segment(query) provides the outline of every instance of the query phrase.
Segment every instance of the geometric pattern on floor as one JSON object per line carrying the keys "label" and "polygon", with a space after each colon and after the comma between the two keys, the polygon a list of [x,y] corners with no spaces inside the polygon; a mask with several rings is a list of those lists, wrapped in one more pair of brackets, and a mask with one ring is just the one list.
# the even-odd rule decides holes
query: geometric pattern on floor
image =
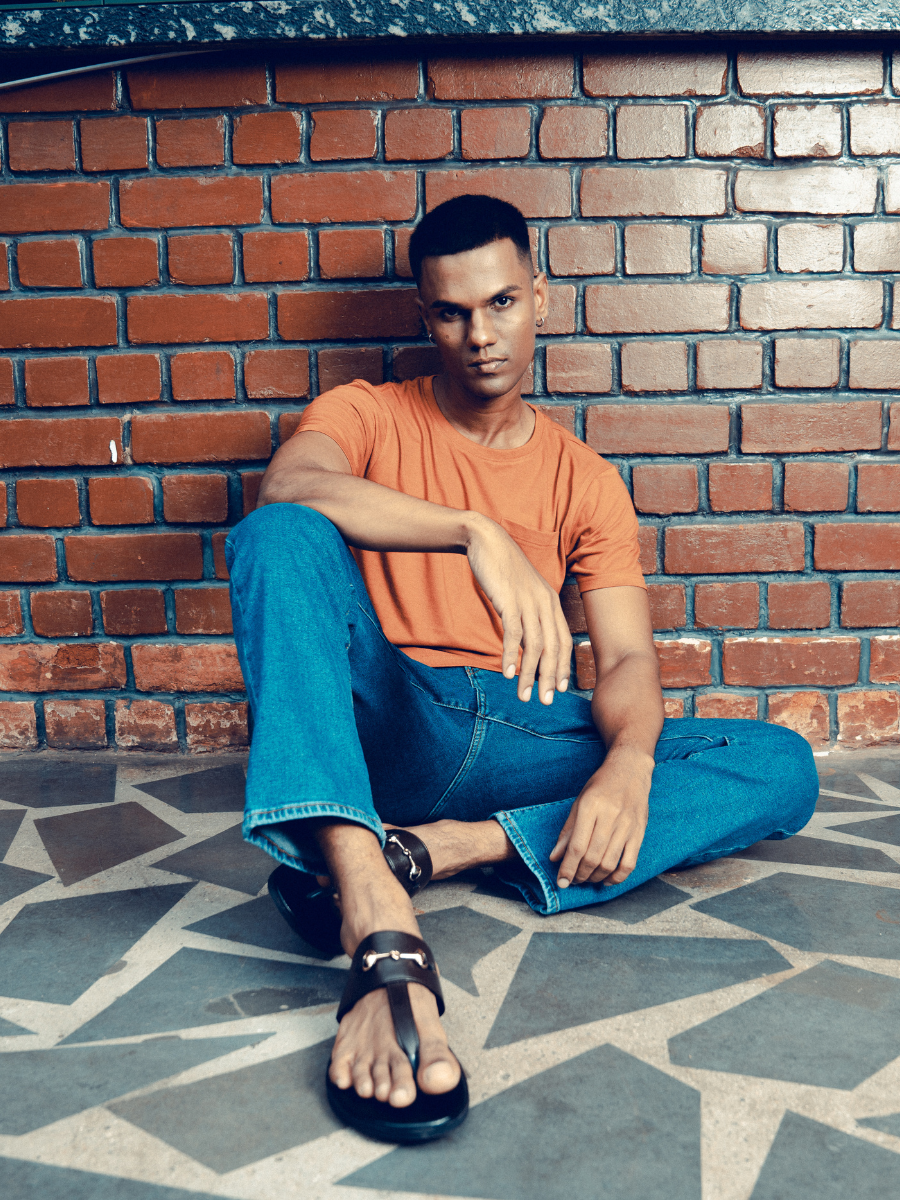
{"label": "geometric pattern on floor", "polygon": [[161,755],[7,755],[0,762],[0,1055],[0,1196],[5,1200],[271,1200],[403,1200],[458,1196],[489,1200],[548,1200],[606,1194],[625,1200],[881,1199],[900,1190],[900,752],[831,753],[818,759],[823,790],[817,812],[799,838],[761,843],[727,859],[667,874],[613,900],[550,918],[539,918],[502,882],[476,872],[430,886],[416,897],[422,929],[441,966],[450,1040],[469,1075],[472,1115],[456,1134],[425,1147],[397,1148],[367,1140],[340,1126],[325,1103],[323,1080],[348,960],[325,961],[285,926],[265,892],[272,861],[239,837],[244,756],[189,761]]}

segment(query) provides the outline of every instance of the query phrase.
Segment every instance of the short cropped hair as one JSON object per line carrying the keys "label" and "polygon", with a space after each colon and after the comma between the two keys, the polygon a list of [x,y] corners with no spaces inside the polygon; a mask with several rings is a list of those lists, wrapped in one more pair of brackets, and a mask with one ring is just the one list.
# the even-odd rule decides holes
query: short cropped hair
{"label": "short cropped hair", "polygon": [[412,271],[417,284],[421,277],[423,258],[458,254],[487,245],[497,240],[510,239],[523,257],[531,261],[531,250],[529,236],[524,216],[514,205],[495,197],[479,194],[464,194],[440,204],[423,218],[414,230],[409,246],[409,258]]}

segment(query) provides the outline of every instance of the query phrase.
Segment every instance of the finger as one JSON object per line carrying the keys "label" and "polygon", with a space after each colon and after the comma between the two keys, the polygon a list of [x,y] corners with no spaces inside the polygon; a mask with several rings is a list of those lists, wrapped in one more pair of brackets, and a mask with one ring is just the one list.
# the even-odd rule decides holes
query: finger
{"label": "finger", "polygon": [[572,636],[564,617],[561,607],[558,606],[557,623],[559,643],[557,656],[556,685],[558,691],[563,692],[567,689],[571,672],[571,663],[573,643]]}
{"label": "finger", "polygon": [[625,836],[615,831],[603,847],[592,868],[586,875],[584,880],[576,880],[580,882],[600,883],[615,872],[620,863],[626,842]]}
{"label": "finger", "polygon": [[539,622],[525,618],[524,622],[523,647],[523,653],[519,671],[519,680],[518,693],[519,699],[525,702],[530,700],[536,672],[543,647],[543,642]]}
{"label": "finger", "polygon": [[503,638],[502,669],[504,677],[511,679],[515,675],[519,652],[522,642],[523,630],[520,618],[516,616],[503,619],[503,626],[504,634]]}
{"label": "finger", "polygon": [[568,887],[575,878],[580,863],[590,844],[594,826],[594,816],[586,817],[579,813],[576,818],[557,877],[557,885],[561,888]]}
{"label": "finger", "polygon": [[605,881],[605,886],[611,886],[625,881],[635,868],[639,851],[641,838],[628,841],[617,867]]}
{"label": "finger", "polygon": [[556,861],[561,858],[569,841],[571,830],[575,822],[575,809],[574,805],[561,830],[556,843],[549,857],[551,861]]}
{"label": "finger", "polygon": [[544,648],[539,662],[538,673],[538,693],[541,703],[547,705],[552,704],[558,678],[559,644],[558,631],[549,613],[545,619]]}

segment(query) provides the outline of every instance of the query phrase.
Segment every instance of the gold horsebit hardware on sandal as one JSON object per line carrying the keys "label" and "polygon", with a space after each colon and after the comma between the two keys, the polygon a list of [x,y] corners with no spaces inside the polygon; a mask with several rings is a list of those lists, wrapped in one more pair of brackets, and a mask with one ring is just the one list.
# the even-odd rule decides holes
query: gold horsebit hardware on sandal
{"label": "gold horsebit hardware on sandal", "polygon": [[362,960],[362,971],[369,971],[378,961],[389,958],[395,961],[406,960],[414,960],[421,969],[430,969],[430,965],[426,957],[421,951],[409,952],[404,953],[397,950],[393,950],[386,952],[369,951],[364,954]]}
{"label": "gold horsebit hardware on sandal", "polygon": [[398,847],[408,860],[409,864],[409,872],[408,877],[410,883],[415,883],[421,874],[421,868],[417,865],[411,852],[396,836],[390,835],[387,839],[387,841]]}

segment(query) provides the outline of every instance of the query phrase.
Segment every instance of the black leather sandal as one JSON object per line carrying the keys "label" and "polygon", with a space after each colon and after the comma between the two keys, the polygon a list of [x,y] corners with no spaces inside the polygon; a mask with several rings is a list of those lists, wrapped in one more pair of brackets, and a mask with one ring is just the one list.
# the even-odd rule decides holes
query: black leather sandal
{"label": "black leather sandal", "polygon": [[[412,1011],[407,985],[412,982],[422,984],[435,996],[440,1016],[445,1008],[437,969],[428,945],[419,938],[403,932],[387,931],[374,933],[362,941],[354,954],[348,980],[337,1014],[338,1022],[367,994],[382,987],[386,990],[398,1043],[410,1060],[414,1079],[419,1067],[419,1038]],[[397,1108],[374,1098],[361,1098],[352,1087],[341,1090],[326,1076],[327,1099],[335,1114],[348,1125],[366,1136],[394,1143],[413,1143],[429,1141],[444,1136],[461,1125],[468,1112],[468,1091],[465,1073],[461,1072],[460,1082],[449,1092],[432,1096],[417,1089],[416,1098],[409,1107]]]}
{"label": "black leather sandal", "polygon": [[[323,887],[307,874],[282,863],[271,875],[268,882],[269,894],[285,921],[303,940],[330,959],[344,953],[340,940],[341,916],[333,900],[334,893],[332,887]],[[393,829],[388,832],[384,852],[389,867],[411,898],[431,881],[433,867],[429,852],[422,840],[408,830]]]}

